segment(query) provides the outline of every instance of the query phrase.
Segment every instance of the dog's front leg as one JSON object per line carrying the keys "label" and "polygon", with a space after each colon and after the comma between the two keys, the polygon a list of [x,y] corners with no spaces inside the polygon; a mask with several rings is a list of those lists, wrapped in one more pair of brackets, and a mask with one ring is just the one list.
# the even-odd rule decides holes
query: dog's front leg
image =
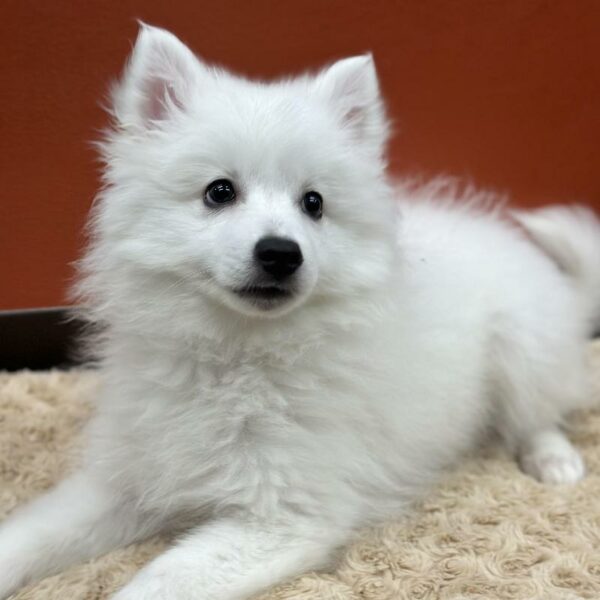
{"label": "dog's front leg", "polygon": [[55,488],[11,514],[0,526],[0,599],[4,599],[23,585],[59,571],[72,564],[84,561],[146,536],[151,532],[147,524],[142,523],[133,507],[126,504],[100,480],[90,473],[81,471],[65,480]]}
{"label": "dog's front leg", "polygon": [[192,531],[174,547],[150,563],[124,588],[112,600],[243,600],[287,578],[312,569],[322,568],[330,562],[336,548],[345,541],[338,531],[333,531],[322,525],[318,526],[309,524],[288,526],[280,523],[246,522],[234,519],[227,519],[206,524]]}

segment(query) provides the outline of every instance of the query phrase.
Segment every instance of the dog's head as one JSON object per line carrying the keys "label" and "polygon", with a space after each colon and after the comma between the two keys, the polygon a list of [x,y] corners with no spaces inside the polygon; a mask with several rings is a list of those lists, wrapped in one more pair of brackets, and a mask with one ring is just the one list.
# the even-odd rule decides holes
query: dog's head
{"label": "dog's head", "polygon": [[245,315],[280,316],[307,302],[358,293],[384,281],[390,268],[393,232],[392,203],[384,174],[387,127],[373,61],[369,54],[339,61],[316,75],[269,83],[252,82],[205,65],[171,33],[143,25],[123,79],[114,87],[112,110],[116,126],[102,145],[106,166],[106,189],[101,197],[96,222],[102,250],[113,257],[112,269],[132,269],[163,285],[153,301],[171,303],[174,312],[181,298],[195,294]]}

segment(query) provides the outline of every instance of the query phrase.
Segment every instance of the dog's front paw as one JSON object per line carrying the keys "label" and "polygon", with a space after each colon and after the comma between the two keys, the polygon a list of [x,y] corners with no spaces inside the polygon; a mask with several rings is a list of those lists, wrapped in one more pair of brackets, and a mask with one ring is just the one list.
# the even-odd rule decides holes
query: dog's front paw
{"label": "dog's front paw", "polygon": [[25,583],[19,577],[14,575],[15,571],[5,567],[6,566],[0,562],[0,600],[5,600],[8,598],[21,587]]}
{"label": "dog's front paw", "polygon": [[150,565],[137,574],[133,580],[111,598],[111,600],[199,600],[187,595],[180,589],[180,585],[173,578],[166,573],[159,572]]}
{"label": "dog's front paw", "polygon": [[0,600],[5,600],[11,596],[20,586],[17,585],[3,574],[0,574]]}
{"label": "dog's front paw", "polygon": [[11,550],[9,547],[7,552],[0,551],[0,600],[4,600],[10,596],[25,584],[25,574],[23,571],[24,564],[17,562],[11,554]]}

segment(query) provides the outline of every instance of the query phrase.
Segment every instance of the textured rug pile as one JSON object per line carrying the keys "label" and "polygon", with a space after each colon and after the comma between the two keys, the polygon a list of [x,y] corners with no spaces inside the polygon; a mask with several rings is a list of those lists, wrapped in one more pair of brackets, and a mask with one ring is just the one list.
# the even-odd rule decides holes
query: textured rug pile
{"label": "textured rug pile", "polygon": [[[512,460],[497,448],[491,446],[474,458],[468,459],[417,507],[409,517],[384,524],[381,528],[368,531],[348,548],[335,572],[306,574],[261,596],[259,600],[324,600],[509,599],[572,600],[582,598],[600,598],[600,341],[589,346],[598,409],[573,416],[571,437],[583,453],[588,466],[589,476],[576,486],[545,486],[522,474]],[[48,488],[70,469],[79,443],[78,433],[91,412],[97,375],[77,370],[68,372],[0,374],[0,520],[16,506]],[[164,540],[157,539],[123,549],[28,587],[13,597],[17,600],[103,600],[130,579],[137,570],[167,545]]]}

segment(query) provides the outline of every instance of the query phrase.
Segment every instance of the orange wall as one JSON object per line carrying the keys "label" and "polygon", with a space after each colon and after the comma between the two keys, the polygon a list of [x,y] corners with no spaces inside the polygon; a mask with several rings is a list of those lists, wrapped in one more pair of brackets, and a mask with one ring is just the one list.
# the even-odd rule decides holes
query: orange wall
{"label": "orange wall", "polygon": [[3,179],[0,200],[0,309],[62,304],[73,261],[83,241],[81,230],[97,184],[97,166],[89,143],[106,120],[98,104],[111,78],[117,75],[136,35],[135,17],[171,29],[209,61],[216,61],[250,75],[269,77],[313,67],[341,56],[373,50],[398,133],[392,147],[392,164],[395,172],[430,174],[443,172],[469,177],[477,183],[510,192],[519,204],[531,205],[560,200],[583,200],[600,208],[600,1],[594,0],[221,0],[209,3],[190,0],[94,0],[83,2],[68,0],[8,0],[3,3],[0,35],[3,45],[0,62],[0,171]]}

